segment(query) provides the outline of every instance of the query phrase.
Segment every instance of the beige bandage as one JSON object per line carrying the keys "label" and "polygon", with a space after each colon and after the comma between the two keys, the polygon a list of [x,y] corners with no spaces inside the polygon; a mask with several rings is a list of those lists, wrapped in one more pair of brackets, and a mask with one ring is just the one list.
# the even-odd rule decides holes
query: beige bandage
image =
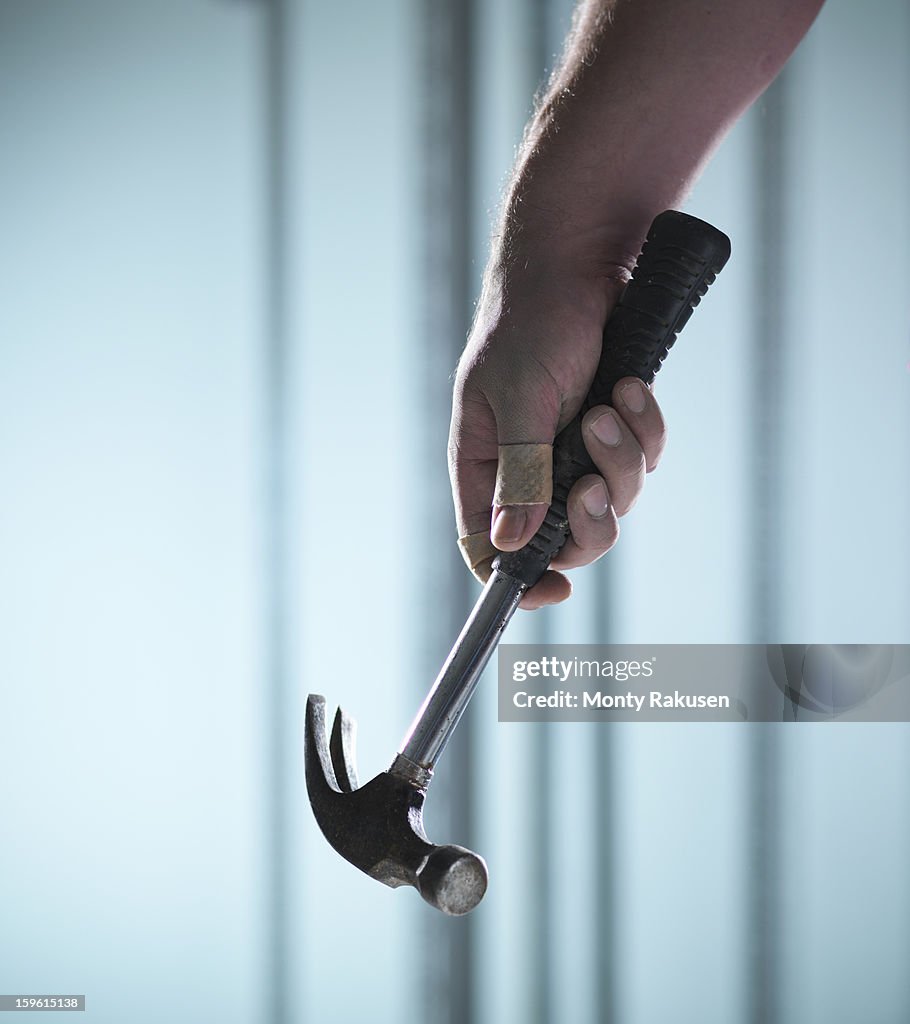
{"label": "beige bandage", "polygon": [[549,504],[552,499],[552,444],[528,444],[500,445],[498,451],[498,465],[495,491],[493,501],[496,506],[510,505]]}
{"label": "beige bandage", "polygon": [[493,545],[488,531],[471,534],[458,539],[458,544],[462,555],[471,572],[484,584],[489,579],[493,559],[501,552]]}

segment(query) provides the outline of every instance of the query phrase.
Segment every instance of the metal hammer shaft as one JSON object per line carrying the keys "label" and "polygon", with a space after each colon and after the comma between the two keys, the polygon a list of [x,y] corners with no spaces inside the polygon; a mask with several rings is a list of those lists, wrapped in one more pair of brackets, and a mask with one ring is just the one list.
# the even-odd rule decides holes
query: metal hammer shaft
{"label": "metal hammer shaft", "polygon": [[480,677],[526,590],[527,584],[494,570],[423,704],[402,743],[400,753],[415,764],[431,769],[438,759],[473,695]]}

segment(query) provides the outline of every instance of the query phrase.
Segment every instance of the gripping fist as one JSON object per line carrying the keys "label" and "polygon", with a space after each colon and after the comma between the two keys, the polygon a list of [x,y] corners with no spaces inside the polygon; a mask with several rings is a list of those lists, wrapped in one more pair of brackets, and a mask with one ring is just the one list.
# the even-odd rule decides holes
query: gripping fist
{"label": "gripping fist", "polygon": [[[456,376],[449,446],[449,469],[462,552],[476,576],[485,581],[496,552],[523,548],[541,525],[549,504],[550,453],[545,448],[580,409],[599,361],[604,323],[620,293],[628,272],[617,266],[612,273],[549,282],[543,288],[505,273],[488,273],[475,322]],[[612,395],[613,406],[594,406],[583,418],[583,438],[599,474],[582,477],[570,491],[568,506],[571,535],[544,578],[525,595],[521,606],[530,609],[567,599],[572,585],[561,571],[592,563],[614,545],[619,535],[618,520],[634,506],[648,472],[657,466],[667,435],[661,411],[650,389],[633,376],[617,382]]]}

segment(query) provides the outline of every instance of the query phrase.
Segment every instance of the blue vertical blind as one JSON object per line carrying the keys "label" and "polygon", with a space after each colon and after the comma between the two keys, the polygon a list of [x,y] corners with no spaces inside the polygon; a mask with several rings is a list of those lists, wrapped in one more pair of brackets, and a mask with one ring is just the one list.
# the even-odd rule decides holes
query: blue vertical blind
{"label": "blue vertical blind", "polygon": [[[0,6],[0,267],[6,287],[0,313],[0,710],[6,727],[0,753],[0,991],[84,990],[96,1020],[312,1022],[325,1020],[511,1022],[781,1021],[786,1024],[910,1019],[904,966],[910,947],[908,738],[905,726],[499,726],[491,672],[469,711],[470,744],[448,752],[430,794],[429,827],[467,827],[491,867],[490,893],[468,921],[443,922],[410,891],[389,891],[345,864],[326,844],[308,813],[300,763],[303,698],[314,690],[356,716],[361,779],[386,768],[470,595],[451,575],[431,577],[436,544],[455,543],[445,523],[446,380],[469,319],[439,271],[455,208],[465,213],[464,234],[450,255],[470,294],[478,288],[491,220],[535,91],[569,21],[565,1],[475,3],[458,82],[447,84],[432,26],[456,24],[464,4],[358,3],[16,3]],[[910,608],[910,352],[907,299],[910,156],[910,8],[896,0],[869,7],[830,0],[781,83],[733,130],[687,206],[732,235],[734,258],[674,351],[657,387],[672,440],[612,554],[577,576],[568,605],[514,620],[508,638],[576,642],[906,642]],[[424,118],[436,102],[461,116],[470,147],[463,180],[440,185],[458,154],[441,154]]]}
{"label": "blue vertical blind", "polygon": [[4,283],[0,314],[0,773],[0,990],[5,993],[85,993],[88,1014],[98,1021],[255,1021],[264,992],[264,726],[260,559],[263,178],[261,10],[248,6],[195,3],[124,4],[97,0],[66,4],[14,0],[0,5],[0,271]]}

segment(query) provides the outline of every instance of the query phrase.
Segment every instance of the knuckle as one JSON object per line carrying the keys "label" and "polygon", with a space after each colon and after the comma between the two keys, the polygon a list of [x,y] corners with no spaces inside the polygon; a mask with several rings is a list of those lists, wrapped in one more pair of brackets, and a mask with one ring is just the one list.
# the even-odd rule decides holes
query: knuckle
{"label": "knuckle", "polygon": [[628,460],[624,470],[624,474],[627,478],[638,479],[642,477],[646,470],[646,457],[644,452],[640,447],[637,450],[629,452]]}
{"label": "knuckle", "polygon": [[665,445],[662,442],[660,445],[656,446],[654,450],[650,452],[647,461],[646,470],[647,474],[653,472],[659,464],[663,455]]}
{"label": "knuckle", "polygon": [[630,449],[621,453],[622,457],[614,464],[611,476],[613,486],[624,492],[630,490],[636,492],[641,488],[646,470],[647,462],[644,452],[639,448],[635,450]]}
{"label": "knuckle", "polygon": [[654,456],[658,456],[665,446],[667,439],[667,432],[666,428],[662,428],[644,436],[642,443],[643,449]]}
{"label": "knuckle", "polygon": [[592,561],[608,550],[615,544],[619,531],[615,509],[611,509],[601,520],[595,520],[588,516],[578,530],[573,530],[573,538],[577,547],[586,555],[585,562]]}
{"label": "knuckle", "polygon": [[619,526],[615,514],[610,516],[610,520],[609,529],[601,536],[599,546],[601,555],[611,549],[617,542],[619,534]]}
{"label": "knuckle", "polygon": [[574,535],[575,546],[572,552],[568,554],[563,567],[568,568],[575,568],[590,564],[597,560],[614,547],[618,540],[619,534],[619,528],[615,518],[611,516],[612,525],[609,531],[600,535],[596,538],[580,538]]}
{"label": "knuckle", "polygon": [[623,517],[629,513],[634,507],[637,502],[639,490],[625,497],[625,498],[614,506],[615,512],[617,517]]}

